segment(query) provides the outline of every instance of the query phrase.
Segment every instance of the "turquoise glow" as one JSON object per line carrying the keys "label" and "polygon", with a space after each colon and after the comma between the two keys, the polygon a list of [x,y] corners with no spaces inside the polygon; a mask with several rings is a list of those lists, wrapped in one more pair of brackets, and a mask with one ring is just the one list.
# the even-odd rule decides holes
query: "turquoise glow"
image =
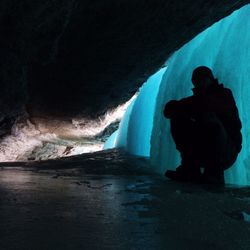
{"label": "turquoise glow", "polygon": [[155,108],[156,103],[156,99],[161,81],[166,68],[164,67],[155,74],[148,79],[146,83],[142,86],[136,99],[133,100],[128,108],[125,113],[115,137],[112,134],[112,140],[111,138],[104,144],[104,149],[109,149],[111,144],[115,147],[123,148],[130,153],[140,156],[150,156],[150,141],[153,125],[153,119]]}
{"label": "turquoise glow", "polygon": [[150,77],[140,90],[140,93],[136,99],[134,105],[131,115],[128,128],[129,132],[127,138],[127,149],[130,153],[141,156],[150,156],[150,142],[153,125],[154,112],[155,112],[156,99],[158,94],[159,88],[163,75],[167,68],[163,68],[157,72],[157,73]]}
{"label": "turquoise glow", "polygon": [[135,100],[134,99],[128,107],[119,125],[119,126],[118,130],[114,132],[104,145],[103,149],[118,148],[122,148],[126,150],[127,150],[127,142],[128,126],[131,113],[132,110],[134,105]]}
{"label": "turquoise glow", "polygon": [[152,135],[151,158],[151,163],[158,171],[162,173],[167,169],[174,169],[181,161],[169,132],[169,121],[162,116],[162,111],[166,102],[172,99],[179,99],[191,94],[191,77],[193,69],[200,65],[205,65],[211,68],[216,76],[224,85],[232,90],[239,110],[243,125],[242,133],[243,135],[243,148],[234,167],[230,168],[225,174],[227,183],[243,185],[250,184],[250,85],[250,9],[250,4],[235,12],[230,16],[213,25],[183,47],[172,56],[168,62],[168,68],[164,75],[157,99],[157,104]]}
{"label": "turquoise glow", "polygon": [[116,140],[118,132],[118,130],[114,132],[108,139],[105,143],[104,148],[105,149],[111,149],[116,147]]}
{"label": "turquoise glow", "polygon": [[191,81],[191,77],[193,69],[201,65],[205,65],[211,68],[219,81],[232,90],[238,107],[243,126],[242,130],[243,138],[243,148],[236,163],[225,174],[227,183],[242,185],[250,185],[250,17],[250,4],[246,6],[207,29],[175,53],[166,63],[167,67],[162,69],[149,79],[145,85],[141,88],[139,96],[128,109],[119,129],[116,139],[115,147],[123,147],[129,152],[137,155],[150,156],[151,164],[158,172],[163,173],[168,169],[175,169],[180,163],[180,158],[170,134],[169,120],[165,119],[162,112],[166,102],[172,99],[179,99],[192,94],[191,90],[192,86]]}

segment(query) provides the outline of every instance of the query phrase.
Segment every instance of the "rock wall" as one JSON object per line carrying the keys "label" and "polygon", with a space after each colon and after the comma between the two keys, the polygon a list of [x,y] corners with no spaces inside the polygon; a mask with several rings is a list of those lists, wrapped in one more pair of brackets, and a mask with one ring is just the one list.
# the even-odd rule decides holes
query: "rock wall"
{"label": "rock wall", "polygon": [[1,0],[0,5],[0,128],[5,133],[16,116],[26,110],[33,116],[48,116],[69,118],[79,114],[86,117],[96,117],[103,114],[109,109],[127,100],[133,95],[146,79],[162,65],[169,55],[207,27],[250,1],[242,0],[229,0],[211,1],[199,0],[195,1],[185,0],[180,1],[162,0],[84,0],[44,0],[40,1],[26,0]]}

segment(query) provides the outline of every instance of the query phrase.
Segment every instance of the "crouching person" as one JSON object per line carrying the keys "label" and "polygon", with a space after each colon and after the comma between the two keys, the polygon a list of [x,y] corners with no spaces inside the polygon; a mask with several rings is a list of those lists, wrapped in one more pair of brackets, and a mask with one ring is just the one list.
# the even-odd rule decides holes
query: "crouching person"
{"label": "crouching person", "polygon": [[[200,66],[193,71],[192,80],[194,87],[192,96],[177,101],[173,100],[167,103],[164,110],[164,116],[170,120],[171,129],[171,133],[177,148],[181,155],[181,165],[174,171],[168,170],[165,174],[168,178],[179,181],[186,181],[224,184],[224,170],[230,168],[236,160],[242,146],[241,123],[236,105],[231,90],[226,88],[215,79],[211,70],[204,66]],[[202,175],[201,168],[205,169]]]}

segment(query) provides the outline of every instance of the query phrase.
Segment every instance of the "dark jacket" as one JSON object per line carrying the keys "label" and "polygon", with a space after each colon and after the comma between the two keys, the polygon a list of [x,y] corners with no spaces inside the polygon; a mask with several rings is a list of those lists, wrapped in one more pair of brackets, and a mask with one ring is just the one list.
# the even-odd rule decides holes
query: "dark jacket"
{"label": "dark jacket", "polygon": [[204,114],[209,113],[215,113],[218,118],[222,123],[224,127],[228,134],[235,144],[238,152],[241,150],[242,139],[241,130],[242,127],[237,108],[235,102],[234,98],[230,89],[224,88],[223,84],[219,84],[217,80],[215,80],[214,84],[209,87],[204,93],[200,93],[195,89],[193,89],[194,95],[186,98],[184,98],[178,101],[171,101],[167,103],[164,110],[164,114],[166,118],[183,117],[189,118],[195,120],[200,119]]}

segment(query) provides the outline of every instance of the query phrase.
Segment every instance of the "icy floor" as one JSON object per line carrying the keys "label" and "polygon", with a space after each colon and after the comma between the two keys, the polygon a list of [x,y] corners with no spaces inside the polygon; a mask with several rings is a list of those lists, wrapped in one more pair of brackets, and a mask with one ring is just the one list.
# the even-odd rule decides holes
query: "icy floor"
{"label": "icy floor", "polygon": [[227,187],[223,188],[171,182],[163,177],[155,174],[149,169],[147,160],[142,158],[134,158],[118,151],[108,151],[37,163],[1,163],[0,175],[0,249],[164,249],[250,249],[250,224],[248,220],[250,212],[250,188]]}

